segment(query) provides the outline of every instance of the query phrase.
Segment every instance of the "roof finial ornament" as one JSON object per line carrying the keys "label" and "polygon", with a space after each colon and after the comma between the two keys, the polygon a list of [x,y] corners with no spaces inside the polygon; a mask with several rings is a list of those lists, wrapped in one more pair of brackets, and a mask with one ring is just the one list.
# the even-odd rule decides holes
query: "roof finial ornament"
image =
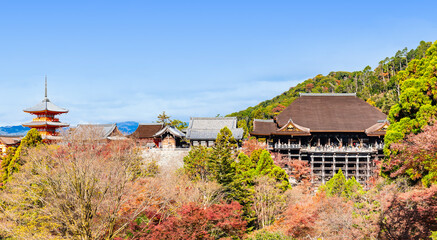
{"label": "roof finial ornament", "polygon": [[47,98],[47,75],[45,75],[45,98]]}

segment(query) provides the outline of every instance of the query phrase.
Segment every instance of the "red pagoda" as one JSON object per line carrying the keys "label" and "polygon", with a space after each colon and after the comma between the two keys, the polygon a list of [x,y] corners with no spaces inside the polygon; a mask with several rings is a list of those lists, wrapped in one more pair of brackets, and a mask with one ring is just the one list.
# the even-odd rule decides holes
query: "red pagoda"
{"label": "red pagoda", "polygon": [[57,106],[50,101],[47,97],[47,79],[45,79],[45,98],[38,104],[33,107],[23,110],[25,112],[36,115],[30,123],[21,124],[26,127],[35,128],[39,131],[43,139],[52,140],[56,139],[56,137],[59,133],[55,130],[59,129],[57,128],[68,127],[70,124],[62,123],[54,116],[64,113],[68,113],[68,110]]}

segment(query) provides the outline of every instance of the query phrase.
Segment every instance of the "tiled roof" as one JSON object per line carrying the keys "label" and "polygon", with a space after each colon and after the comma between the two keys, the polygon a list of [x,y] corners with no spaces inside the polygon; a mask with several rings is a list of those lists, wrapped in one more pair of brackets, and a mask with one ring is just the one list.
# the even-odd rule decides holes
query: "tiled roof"
{"label": "tiled roof", "polygon": [[369,136],[378,136],[385,135],[385,133],[386,131],[382,128],[387,127],[390,125],[388,121],[379,121],[379,122],[370,127],[365,130],[365,133]]}
{"label": "tiled roof", "polygon": [[192,117],[188,126],[186,135],[188,139],[193,140],[215,140],[220,130],[226,126],[232,132],[233,136],[236,140],[241,140],[243,137],[244,130],[240,128],[236,128],[237,124],[237,117],[220,117],[214,118],[196,117]]}
{"label": "tiled roof", "polygon": [[45,127],[49,126],[58,127],[67,127],[70,125],[66,123],[57,122],[47,121],[35,121],[23,124],[22,125],[26,127]]}
{"label": "tiled roof", "polygon": [[101,136],[98,136],[102,138],[106,138],[118,136],[123,136],[123,135],[118,129],[116,124],[78,124],[77,129],[76,127],[75,131],[91,131],[95,129],[96,132],[97,130],[97,134]]}
{"label": "tiled roof", "polygon": [[156,133],[162,129],[163,129],[164,125],[161,123],[149,123],[145,124],[139,124],[138,128],[130,135],[128,136],[130,137],[142,139],[145,138],[153,138]]}
{"label": "tiled roof", "polygon": [[20,143],[21,139],[21,137],[14,137],[2,136],[4,137],[0,137],[0,142],[5,145],[15,145]]}
{"label": "tiled roof", "polygon": [[69,111],[54,104],[46,97],[41,102],[34,106],[23,110],[24,112],[33,113],[51,112],[58,113],[66,113]]}
{"label": "tiled roof", "polygon": [[272,120],[268,120],[254,119],[253,124],[253,129],[254,129],[251,133],[251,134],[258,135],[269,135],[273,132],[276,131],[277,127],[276,123]]}
{"label": "tiled roof", "polygon": [[[301,96],[293,102],[277,116],[275,121],[271,120],[254,120],[254,127],[251,133],[254,135],[265,136],[273,134],[278,135],[285,134],[290,135],[308,134],[312,132],[362,132],[369,133],[375,130],[380,125],[376,124],[387,118],[387,116],[376,108],[352,94],[301,94]],[[294,132],[279,131],[292,122],[297,129],[303,130]],[[382,135],[386,132],[374,132],[372,134]]]}
{"label": "tiled roof", "polygon": [[357,97],[353,95],[339,94],[341,95],[332,94],[322,95],[324,94],[310,95],[305,94],[301,96],[293,102],[277,116],[277,122],[280,127],[284,126],[291,119],[298,125],[308,128],[313,132],[317,131],[356,132],[363,132],[368,128],[372,126],[380,120],[384,120],[388,117],[376,108]]}
{"label": "tiled roof", "polygon": [[169,125],[158,131],[155,135],[154,133],[154,137],[158,137],[163,135],[165,133],[169,133],[173,135],[174,136],[181,138],[185,137],[185,134],[178,129],[173,126],[169,126]]}

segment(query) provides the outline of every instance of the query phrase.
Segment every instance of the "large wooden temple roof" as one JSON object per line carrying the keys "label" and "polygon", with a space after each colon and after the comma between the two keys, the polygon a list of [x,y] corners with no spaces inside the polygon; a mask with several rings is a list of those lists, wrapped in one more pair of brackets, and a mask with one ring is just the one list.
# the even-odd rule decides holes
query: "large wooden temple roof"
{"label": "large wooden temple roof", "polygon": [[[275,121],[266,122],[262,122],[258,120],[254,120],[254,128],[253,135],[262,135],[279,134],[279,130],[291,124],[298,129],[301,128],[307,128],[311,132],[367,132],[375,127],[377,123],[386,120],[387,116],[379,110],[356,96],[355,94],[301,94],[301,96],[293,102],[277,116]],[[272,131],[273,127],[277,129]]]}
{"label": "large wooden temple roof", "polygon": [[277,122],[280,127],[284,126],[291,118],[295,124],[309,128],[312,131],[326,131],[362,132],[376,123],[381,120],[385,120],[387,116],[376,108],[352,94],[301,94],[301,96],[292,103],[277,116]]}

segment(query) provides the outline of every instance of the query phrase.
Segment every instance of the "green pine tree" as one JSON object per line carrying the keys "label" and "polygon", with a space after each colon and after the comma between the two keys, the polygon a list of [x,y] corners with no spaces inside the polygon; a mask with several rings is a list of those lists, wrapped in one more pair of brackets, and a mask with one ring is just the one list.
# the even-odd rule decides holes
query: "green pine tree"
{"label": "green pine tree", "polygon": [[325,184],[320,186],[319,189],[321,191],[325,191],[326,195],[329,196],[340,196],[345,197],[350,199],[352,198],[356,198],[362,194],[363,193],[363,189],[361,184],[353,177],[347,181],[341,169]]}
{"label": "green pine tree", "polygon": [[235,173],[235,152],[237,148],[237,143],[230,130],[226,126],[222,129],[221,129],[218,135],[210,157],[208,163],[208,167],[216,180],[226,188],[233,180]]}

